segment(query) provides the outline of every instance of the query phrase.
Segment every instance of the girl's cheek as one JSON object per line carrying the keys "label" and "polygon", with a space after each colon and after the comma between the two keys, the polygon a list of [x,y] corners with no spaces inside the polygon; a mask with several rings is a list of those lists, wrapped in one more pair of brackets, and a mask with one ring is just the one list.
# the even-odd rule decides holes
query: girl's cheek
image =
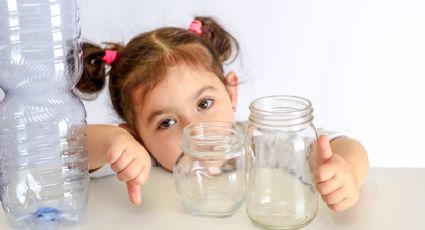
{"label": "girl's cheek", "polygon": [[181,141],[180,139],[180,135],[176,136],[168,139],[163,143],[161,151],[161,155],[163,156],[164,161],[164,165],[167,165],[166,169],[172,170],[173,167],[175,162],[180,155],[181,154],[180,145]]}

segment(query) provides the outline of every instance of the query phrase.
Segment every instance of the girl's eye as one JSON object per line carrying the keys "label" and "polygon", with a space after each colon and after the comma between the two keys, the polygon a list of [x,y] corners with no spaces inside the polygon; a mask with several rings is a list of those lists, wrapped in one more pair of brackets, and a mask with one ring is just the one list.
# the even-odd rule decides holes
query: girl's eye
{"label": "girl's eye", "polygon": [[199,110],[204,110],[209,108],[213,105],[214,101],[213,99],[203,99],[203,100],[199,102],[198,106]]}
{"label": "girl's eye", "polygon": [[158,128],[161,129],[167,129],[173,126],[176,122],[175,120],[171,119],[165,119],[165,120],[161,122]]}

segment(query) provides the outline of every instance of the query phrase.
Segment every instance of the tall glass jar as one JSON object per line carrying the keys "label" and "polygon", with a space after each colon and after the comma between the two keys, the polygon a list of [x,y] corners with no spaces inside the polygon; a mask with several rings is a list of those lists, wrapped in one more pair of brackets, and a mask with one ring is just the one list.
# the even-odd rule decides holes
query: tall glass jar
{"label": "tall glass jar", "polygon": [[263,227],[271,229],[294,229],[302,227],[310,223],[316,215],[318,207],[318,198],[314,184],[311,166],[314,146],[317,140],[317,134],[313,124],[312,107],[311,102],[303,98],[292,96],[268,96],[256,100],[251,103],[248,130],[248,143],[252,149],[252,154],[248,156],[248,183],[246,205],[247,214],[254,223]]}
{"label": "tall glass jar", "polygon": [[246,179],[245,160],[245,142],[241,127],[234,123],[220,122],[203,122],[186,126],[183,131],[183,139],[181,147],[183,153],[178,159],[173,170],[175,185],[180,199],[184,207],[191,213],[197,215],[220,217],[224,217],[232,215],[240,207],[244,200]]}

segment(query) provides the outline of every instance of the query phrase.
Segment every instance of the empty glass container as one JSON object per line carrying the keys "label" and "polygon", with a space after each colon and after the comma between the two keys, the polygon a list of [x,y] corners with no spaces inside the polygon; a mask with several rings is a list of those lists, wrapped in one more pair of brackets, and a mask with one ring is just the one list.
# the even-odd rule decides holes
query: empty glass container
{"label": "empty glass container", "polygon": [[178,159],[173,170],[175,184],[180,199],[184,207],[191,213],[197,215],[220,217],[224,217],[232,215],[240,207],[244,200],[246,176],[245,165],[245,142],[241,127],[234,123],[220,122],[203,122],[186,126],[183,131],[183,141],[181,147],[183,153]]}
{"label": "empty glass container", "polygon": [[263,227],[271,229],[293,229],[302,227],[311,222],[317,213],[318,205],[318,198],[313,179],[311,166],[313,162],[312,155],[317,138],[316,130],[313,125],[312,105],[307,99],[291,96],[270,96],[254,100],[250,106],[250,111],[247,140],[252,150],[252,154],[247,155],[248,178],[246,206],[247,214],[254,223]]}

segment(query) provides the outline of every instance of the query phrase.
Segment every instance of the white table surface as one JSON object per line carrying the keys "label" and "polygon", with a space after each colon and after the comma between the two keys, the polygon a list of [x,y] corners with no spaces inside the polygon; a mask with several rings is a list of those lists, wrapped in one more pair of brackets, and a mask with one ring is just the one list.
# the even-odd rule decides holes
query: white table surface
{"label": "white table surface", "polygon": [[[71,230],[89,230],[106,229],[133,230],[150,229],[154,230],[183,229],[200,229],[204,230],[215,229],[225,230],[246,229],[261,229],[252,224],[243,207],[236,212],[233,216],[225,218],[214,218],[193,216],[186,212],[178,200],[171,173],[167,172],[160,168],[154,168],[147,184],[142,187],[142,204],[138,206],[131,205],[127,197],[125,185],[121,183],[113,176],[97,179],[91,181],[91,190],[87,213],[83,222],[78,225],[65,228]],[[320,200],[320,208],[316,217],[311,224],[303,229],[315,230],[340,229],[360,230],[417,229],[425,230],[425,169],[373,168],[365,184],[362,189],[360,201],[352,208],[341,213],[337,213],[330,210]],[[0,230],[12,229],[5,218],[4,213],[0,211]]]}

